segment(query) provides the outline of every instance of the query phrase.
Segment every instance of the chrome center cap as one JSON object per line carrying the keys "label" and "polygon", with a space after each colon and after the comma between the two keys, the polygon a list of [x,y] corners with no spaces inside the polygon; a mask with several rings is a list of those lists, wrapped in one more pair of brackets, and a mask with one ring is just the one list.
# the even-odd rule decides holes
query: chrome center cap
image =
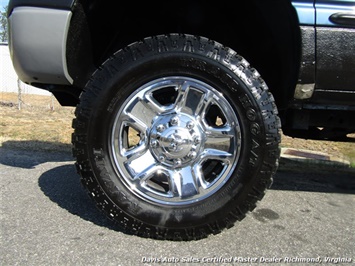
{"label": "chrome center cap", "polygon": [[153,125],[150,132],[150,150],[158,162],[173,168],[181,167],[189,163],[197,157],[201,148],[203,135],[200,127],[196,121],[188,115],[180,114],[181,115],[172,114],[158,117],[158,118]]}
{"label": "chrome center cap", "polygon": [[166,153],[167,158],[171,159],[175,159],[187,156],[191,150],[193,145],[193,140],[191,135],[187,129],[178,127],[171,127],[164,131],[159,138],[159,142],[163,151]]}

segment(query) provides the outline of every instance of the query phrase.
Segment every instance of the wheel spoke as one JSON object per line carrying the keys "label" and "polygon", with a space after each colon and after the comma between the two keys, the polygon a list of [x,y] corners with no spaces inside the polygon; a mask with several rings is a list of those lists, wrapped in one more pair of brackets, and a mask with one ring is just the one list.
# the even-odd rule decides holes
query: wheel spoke
{"label": "wheel spoke", "polygon": [[213,95],[211,92],[207,91],[201,97],[200,102],[199,102],[195,112],[194,115],[197,116],[203,117],[207,111],[210,106],[211,106],[214,101],[213,99]]}
{"label": "wheel spoke", "polygon": [[152,102],[150,97],[145,97],[144,99],[140,98],[135,99],[126,109],[125,107],[125,112],[127,116],[129,119],[130,123],[135,124],[141,128],[141,129],[150,127],[151,125],[153,120],[161,110],[158,105]]}
{"label": "wheel spoke", "polygon": [[122,147],[121,150],[121,156],[119,157],[122,157],[124,161],[131,161],[142,156],[146,153],[147,148],[145,144],[141,144],[134,147],[135,148],[127,149]]}
{"label": "wheel spoke", "polygon": [[210,148],[219,150],[224,151],[229,151],[234,149],[237,147],[233,147],[232,141],[235,137],[233,134],[232,128],[228,126],[225,126],[221,128],[210,128],[206,129],[206,133],[205,148]]}
{"label": "wheel spoke", "polygon": [[140,179],[146,176],[151,171],[156,167],[156,161],[149,151],[147,151],[143,153],[134,153],[135,149],[134,149],[128,154],[132,156],[126,161],[125,162],[126,167],[131,173],[136,178]]}
{"label": "wheel spoke", "polygon": [[204,92],[193,87],[193,86],[194,85],[189,82],[185,82],[180,86],[176,104],[176,109],[177,109],[186,114],[193,115],[191,116],[196,116],[201,113],[201,111],[206,109],[206,106],[209,102],[209,97],[208,97],[206,92]]}
{"label": "wheel spoke", "polygon": [[195,171],[194,173],[193,169],[189,166],[183,168],[178,171],[170,172],[170,173],[172,180],[172,192],[174,196],[178,198],[183,199],[195,196],[197,194],[199,194],[199,188],[197,187],[196,180]]}
{"label": "wheel spoke", "polygon": [[122,116],[121,119],[123,120],[123,124],[122,125],[126,127],[131,127],[137,131],[141,133],[146,133],[149,128],[147,124],[146,124],[137,117],[136,118],[133,114],[129,113],[129,114]]}
{"label": "wheel spoke", "polygon": [[203,153],[202,153],[200,157],[202,161],[211,160],[221,161],[222,162],[226,164],[230,164],[233,158],[233,154],[230,153],[226,151],[216,149],[208,148],[210,149],[205,149]]}

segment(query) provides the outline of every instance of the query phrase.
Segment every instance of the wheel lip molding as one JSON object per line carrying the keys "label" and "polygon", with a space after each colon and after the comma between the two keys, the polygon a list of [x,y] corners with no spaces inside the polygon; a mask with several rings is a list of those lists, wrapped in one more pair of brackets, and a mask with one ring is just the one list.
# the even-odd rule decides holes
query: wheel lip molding
{"label": "wheel lip molding", "polygon": [[28,7],[18,7],[14,9],[9,18],[9,47],[15,70],[21,80],[29,84],[38,83],[69,85],[73,85],[73,80],[68,71],[66,55],[66,45],[68,32],[72,15],[72,11],[48,8]]}

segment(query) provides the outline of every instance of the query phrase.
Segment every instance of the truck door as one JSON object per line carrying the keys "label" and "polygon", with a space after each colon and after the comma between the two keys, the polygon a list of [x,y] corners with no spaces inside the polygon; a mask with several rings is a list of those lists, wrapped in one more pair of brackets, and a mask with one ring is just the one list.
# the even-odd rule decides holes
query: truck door
{"label": "truck door", "polygon": [[355,1],[343,0],[315,0],[316,18],[316,83],[313,98],[323,103],[330,103],[335,102],[343,104],[355,105],[355,13]]}

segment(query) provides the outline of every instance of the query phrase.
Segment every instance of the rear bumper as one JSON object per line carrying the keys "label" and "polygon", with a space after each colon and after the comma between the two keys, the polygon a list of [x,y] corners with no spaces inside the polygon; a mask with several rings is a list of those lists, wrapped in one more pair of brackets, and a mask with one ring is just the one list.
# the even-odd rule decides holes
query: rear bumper
{"label": "rear bumper", "polygon": [[42,8],[34,6],[15,6],[11,12],[8,19],[9,23],[9,46],[14,67],[20,79],[29,84],[36,83],[40,83],[64,85],[69,85],[73,84],[73,80],[68,71],[66,55],[66,43],[72,14],[71,10],[48,8]]}

